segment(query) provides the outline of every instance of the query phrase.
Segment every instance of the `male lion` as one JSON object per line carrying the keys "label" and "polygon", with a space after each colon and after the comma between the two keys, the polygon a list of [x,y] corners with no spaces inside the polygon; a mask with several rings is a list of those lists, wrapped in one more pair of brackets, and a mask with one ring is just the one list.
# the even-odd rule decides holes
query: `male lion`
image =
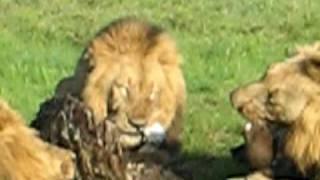
{"label": "male lion", "polygon": [[23,119],[16,112],[11,109],[7,103],[0,99],[0,151],[0,179],[17,180],[29,180],[33,179],[40,180],[59,180],[72,179],[74,175],[73,153],[71,152],[46,143],[39,138],[34,130],[27,127],[23,123]]}
{"label": "male lion", "polygon": [[183,112],[186,96],[185,83],[181,66],[182,60],[181,56],[176,47],[175,41],[163,30],[146,22],[130,17],[115,20],[106,27],[102,29],[90,43],[83,53],[72,76],[66,78],[59,83],[56,89],[56,95],[63,95],[69,93],[82,99],[92,111],[97,124],[107,117],[110,110],[108,106],[113,103],[109,101],[113,86],[122,87],[121,102],[125,102],[124,108],[130,121],[139,124],[144,124],[144,133],[148,136],[153,136],[150,134],[164,133],[171,128],[174,121],[180,121]]}
{"label": "male lion", "polygon": [[[320,134],[320,83],[320,43],[315,43],[314,45],[298,48],[296,55],[286,61],[272,64],[268,69],[264,76],[260,80],[239,88],[231,93],[231,100],[234,107],[251,122],[259,121],[272,122],[285,124],[287,128],[287,133],[280,134],[284,139],[283,151],[284,155],[292,159],[302,172],[308,173],[312,170],[320,168],[320,144],[317,139]],[[277,136],[277,132],[272,132],[273,136]]]}

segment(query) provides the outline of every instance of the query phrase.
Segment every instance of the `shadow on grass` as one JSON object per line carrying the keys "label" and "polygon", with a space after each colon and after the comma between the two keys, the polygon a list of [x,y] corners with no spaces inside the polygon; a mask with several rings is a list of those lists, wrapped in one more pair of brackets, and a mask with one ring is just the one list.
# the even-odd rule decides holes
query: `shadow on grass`
{"label": "shadow on grass", "polygon": [[216,156],[207,154],[193,153],[186,154],[182,154],[174,164],[170,163],[176,173],[181,174],[187,179],[198,180],[224,180],[228,177],[236,175],[242,175],[248,172],[248,167],[233,160],[231,156]]}

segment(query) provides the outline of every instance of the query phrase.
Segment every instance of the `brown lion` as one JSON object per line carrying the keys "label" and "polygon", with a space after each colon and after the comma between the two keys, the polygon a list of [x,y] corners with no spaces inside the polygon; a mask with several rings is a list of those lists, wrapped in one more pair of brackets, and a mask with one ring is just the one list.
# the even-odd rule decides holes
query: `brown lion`
{"label": "brown lion", "polygon": [[283,151],[284,155],[290,157],[295,163],[301,171],[306,173],[312,170],[320,168],[320,144],[317,139],[320,135],[320,77],[320,43],[315,43],[314,45],[306,46],[297,49],[297,53],[291,58],[285,61],[272,64],[264,75],[260,80],[238,88],[231,93],[231,101],[234,107],[245,117],[252,122],[260,121],[281,123],[287,125],[288,131],[285,135]]}
{"label": "brown lion", "polygon": [[40,180],[60,180],[73,179],[74,175],[74,167],[73,160],[74,154],[68,151],[46,143],[39,138],[36,132],[25,125],[22,118],[18,113],[11,109],[7,103],[0,99],[0,152],[0,179],[13,180],[29,180],[33,179]]}
{"label": "brown lion", "polygon": [[64,95],[68,93],[79,97],[90,107],[97,122],[98,123],[107,118],[111,107],[114,102],[110,102],[110,97],[113,87],[121,87],[120,101],[125,103],[122,107],[125,111],[130,121],[137,124],[143,124],[145,130],[144,131],[147,136],[152,136],[151,134],[163,133],[170,129],[174,121],[180,121],[182,117],[186,96],[185,83],[181,66],[182,58],[176,47],[176,43],[170,35],[160,28],[138,19],[130,17],[118,19],[114,21],[106,27],[102,29],[90,43],[83,53],[72,76],[66,78],[59,83],[56,89],[56,95]]}

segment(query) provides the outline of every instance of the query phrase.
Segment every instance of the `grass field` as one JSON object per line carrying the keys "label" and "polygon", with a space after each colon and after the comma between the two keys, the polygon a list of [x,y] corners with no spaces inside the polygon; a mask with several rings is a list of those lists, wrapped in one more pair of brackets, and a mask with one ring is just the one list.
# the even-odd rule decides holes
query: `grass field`
{"label": "grass field", "polygon": [[320,39],[320,1],[312,0],[201,0],[194,1],[188,0],[151,0],[121,0],[117,1],[107,0],[89,0],[85,1],[67,0],[0,0],[0,96],[7,100],[24,115],[29,122],[33,119],[40,103],[53,93],[53,89],[59,79],[70,74],[83,48],[94,33],[113,19],[126,15],[136,15],[160,25],[165,28],[175,36],[185,59],[184,70],[188,88],[188,103],[184,136],[184,151],[194,157],[209,156],[216,156],[216,161],[209,164],[204,168],[199,167],[196,172],[199,176],[199,180],[214,179],[220,180],[224,178],[226,174],[238,171],[240,167],[230,160],[228,149],[241,142],[240,130],[244,121],[231,107],[229,103],[229,94],[232,89],[243,83],[256,79],[261,75],[268,64],[274,61],[279,61],[285,58],[287,51],[299,44],[309,43]]}

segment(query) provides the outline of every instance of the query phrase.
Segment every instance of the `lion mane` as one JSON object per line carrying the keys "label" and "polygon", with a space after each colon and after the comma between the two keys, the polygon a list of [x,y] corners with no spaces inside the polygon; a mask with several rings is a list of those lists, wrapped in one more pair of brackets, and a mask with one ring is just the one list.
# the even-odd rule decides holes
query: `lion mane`
{"label": "lion mane", "polygon": [[35,179],[40,180],[45,180],[52,179],[50,180],[72,179],[74,175],[73,154],[71,152],[46,143],[39,138],[36,131],[26,126],[23,122],[22,117],[9,106],[5,101],[0,99],[0,147],[1,151],[0,156],[0,179],[25,180]]}
{"label": "lion mane", "polygon": [[[313,43],[315,44],[298,47],[294,55],[285,61],[274,63],[269,67],[261,79],[238,88],[231,93],[231,100],[233,107],[237,109],[240,113],[250,121],[262,121],[279,123],[283,123],[287,125],[287,133],[283,134],[284,138],[283,151],[284,155],[293,160],[298,167],[303,173],[308,174],[315,169],[319,171],[320,165],[320,144],[317,139],[320,135],[320,56],[320,42]],[[277,132],[272,132],[275,136]]]}
{"label": "lion mane", "polygon": [[[119,102],[124,102],[125,104],[120,106],[126,113],[131,122],[138,124],[143,124],[144,128],[153,127],[158,123],[166,131],[173,136],[179,135],[182,129],[181,124],[186,98],[186,91],[185,82],[182,70],[182,57],[177,48],[174,39],[166,32],[162,29],[145,21],[132,17],[123,17],[125,18],[116,19],[104,28],[100,30],[85,49],[77,65],[73,75],[62,80],[58,84],[56,88],[56,96],[70,94],[80,98],[93,112],[97,124],[105,119],[110,117],[110,111],[113,111],[114,103]],[[112,101],[112,97],[113,90],[117,89],[121,86],[121,100]]]}

